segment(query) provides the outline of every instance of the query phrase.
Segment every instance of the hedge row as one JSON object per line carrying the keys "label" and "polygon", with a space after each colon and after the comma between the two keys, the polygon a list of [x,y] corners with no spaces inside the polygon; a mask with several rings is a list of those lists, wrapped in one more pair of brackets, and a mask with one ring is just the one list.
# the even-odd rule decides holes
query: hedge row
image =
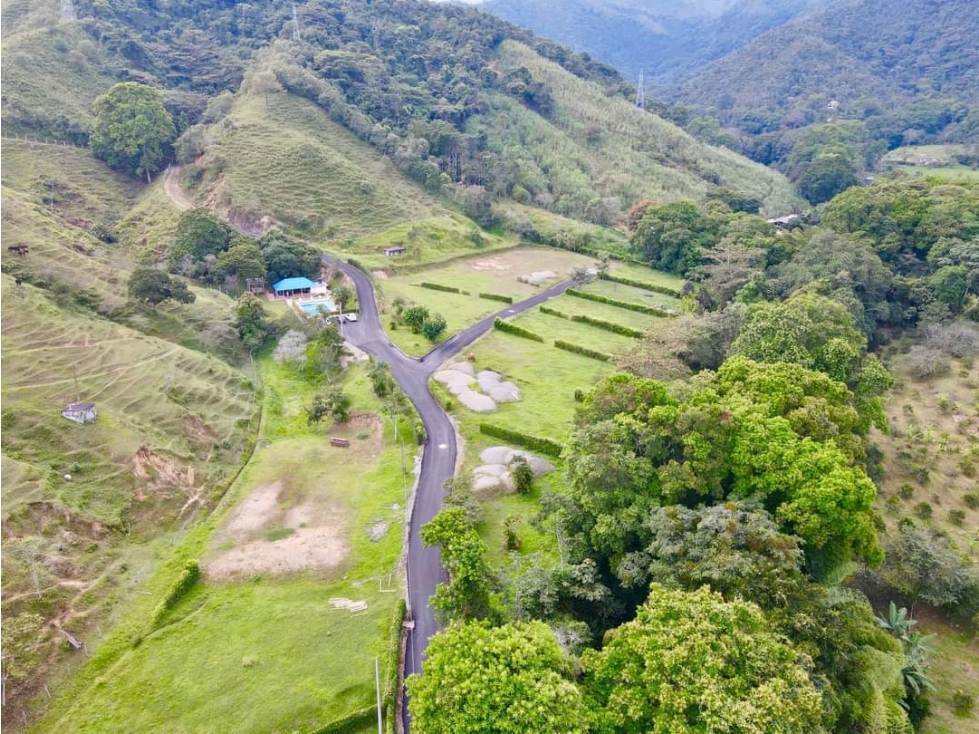
{"label": "hedge row", "polygon": [[601,279],[650,291],[677,298],[681,295],[679,290],[672,288],[629,278],[612,275],[605,273],[599,273],[598,277]]}
{"label": "hedge row", "polygon": [[570,316],[562,312],[555,309],[550,308],[546,306],[540,306],[539,310],[541,313],[549,315],[568,320],[570,320]]}
{"label": "hedge row", "polygon": [[532,451],[554,457],[560,457],[562,447],[559,443],[548,438],[530,435],[488,423],[479,423],[479,430],[481,434],[505,440],[524,447]]}
{"label": "hedge row", "polygon": [[607,362],[611,361],[611,356],[607,354],[593,350],[574,344],[560,340],[555,340],[554,345],[557,348],[601,361]]}
{"label": "hedge row", "polygon": [[595,318],[582,314],[570,316],[572,321],[586,324],[608,331],[633,338],[640,338],[644,335],[641,331],[627,326]]}
{"label": "hedge row", "polygon": [[418,285],[423,288],[452,293],[460,293],[461,289],[454,287],[427,282],[422,282]]}
{"label": "hedge row", "polygon": [[508,333],[538,342],[544,343],[544,338],[534,332],[499,318],[494,319],[494,328],[502,331]]}
{"label": "hedge row", "polygon": [[614,306],[654,316],[663,317],[670,316],[667,312],[658,308],[641,304],[617,300],[596,294],[588,293],[575,289],[568,289],[566,292],[568,295],[596,302]]}
{"label": "hedge row", "polygon": [[375,705],[371,705],[351,713],[326,725],[315,731],[315,734],[355,734],[361,732],[371,724],[376,721],[377,714]]}
{"label": "hedge row", "polygon": [[499,294],[487,293],[478,293],[480,298],[502,302],[508,304],[513,304],[513,297]]}
{"label": "hedge row", "polygon": [[[163,598],[156,607],[151,624],[151,628],[156,628],[167,612],[175,607],[179,602],[194,586],[200,578],[200,569],[197,561],[188,561],[171,585]],[[140,636],[137,640],[142,641]]]}

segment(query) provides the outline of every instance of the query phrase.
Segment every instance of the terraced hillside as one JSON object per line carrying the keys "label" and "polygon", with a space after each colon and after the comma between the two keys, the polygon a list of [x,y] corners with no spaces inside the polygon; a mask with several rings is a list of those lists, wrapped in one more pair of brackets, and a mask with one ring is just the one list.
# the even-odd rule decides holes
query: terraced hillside
{"label": "terraced hillside", "polygon": [[[232,300],[215,290],[197,289],[193,305],[164,304],[155,309],[134,306],[127,300],[127,281],[140,256],[162,240],[174,220],[169,207],[160,210],[158,185],[147,188],[112,173],[83,149],[5,141],[3,149],[3,248],[2,395],[4,646],[18,656],[16,666],[6,666],[8,710],[14,721],[43,683],[57,687],[52,676],[81,662],[81,655],[64,644],[66,633],[95,649],[109,621],[167,554],[169,542],[209,512],[226,488],[226,482],[250,447],[257,406],[254,375],[227,362],[242,357],[231,325]],[[78,400],[95,403],[97,422],[80,426],[61,417],[63,407]],[[98,223],[116,232],[116,241],[106,243],[94,236]],[[26,255],[6,249],[26,246]]]}
{"label": "terraced hillside", "polygon": [[247,228],[267,214],[280,223],[313,238],[347,238],[376,232],[401,222],[421,219],[447,213],[446,205],[400,175],[391,162],[334,121],[323,110],[308,100],[287,93],[270,94],[268,106],[263,95],[240,94],[229,116],[210,129],[214,139],[197,170],[206,176],[202,185],[210,205]]}

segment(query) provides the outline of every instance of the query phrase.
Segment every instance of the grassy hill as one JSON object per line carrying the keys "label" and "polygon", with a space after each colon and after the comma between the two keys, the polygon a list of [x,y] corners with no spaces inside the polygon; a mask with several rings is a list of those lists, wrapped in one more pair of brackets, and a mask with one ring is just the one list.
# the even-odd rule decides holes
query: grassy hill
{"label": "grassy hill", "polygon": [[[126,282],[139,259],[166,240],[175,216],[168,206],[161,207],[159,186],[144,187],[110,171],[85,149],[7,141],[3,145],[2,347],[2,482],[5,648],[17,649],[20,660],[8,683],[8,704],[15,720],[39,688],[80,661],[66,649],[56,624],[94,648],[116,610],[124,607],[146,577],[167,554],[168,543],[211,509],[250,445],[256,402],[254,375],[231,364],[242,356],[231,326],[232,300],[217,291],[195,288],[195,303],[146,309],[127,303]],[[78,399],[94,402],[99,414],[95,424],[79,426],[61,417],[62,407]],[[116,230],[117,242],[104,243],[90,232],[97,222]],[[27,246],[26,256],[8,251],[13,246]]]}
{"label": "grassy hill", "polygon": [[713,185],[726,185],[758,198],[769,211],[787,211],[798,203],[790,185],[781,175],[725,149],[708,146],[653,114],[638,114],[627,100],[615,97],[609,98],[599,86],[576,78],[520,43],[504,42],[499,53],[500,70],[504,73],[525,67],[552,92],[555,109],[547,120],[500,96],[492,97],[490,113],[470,120],[471,130],[487,136],[490,147],[511,158],[528,179],[547,185],[557,212],[579,216],[596,196],[617,198],[623,206],[644,199],[667,201],[683,198],[701,199]]}
{"label": "grassy hill", "polygon": [[268,214],[284,225],[316,239],[341,239],[376,232],[398,223],[448,213],[448,208],[417,184],[405,180],[388,160],[331,119],[321,108],[301,97],[283,93],[271,95],[268,108],[264,96],[240,94],[229,116],[212,128],[213,141],[195,173],[192,168],[188,175],[204,174],[198,189],[206,191],[207,202],[233,220],[246,225]]}

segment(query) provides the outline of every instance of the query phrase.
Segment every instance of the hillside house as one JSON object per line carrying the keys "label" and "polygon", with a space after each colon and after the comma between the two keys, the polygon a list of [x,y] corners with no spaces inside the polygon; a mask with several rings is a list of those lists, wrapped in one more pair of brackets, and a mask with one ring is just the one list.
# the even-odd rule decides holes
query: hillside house
{"label": "hillside house", "polygon": [[95,423],[97,416],[97,410],[95,404],[90,402],[77,402],[68,404],[61,412],[63,417],[79,424]]}
{"label": "hillside house", "polygon": [[405,255],[407,252],[406,246],[394,246],[392,247],[385,248],[384,252],[387,257],[396,257]]}
{"label": "hillside house", "polygon": [[308,278],[304,277],[290,277],[278,281],[271,286],[276,297],[291,297],[305,295],[309,295],[316,284]]}

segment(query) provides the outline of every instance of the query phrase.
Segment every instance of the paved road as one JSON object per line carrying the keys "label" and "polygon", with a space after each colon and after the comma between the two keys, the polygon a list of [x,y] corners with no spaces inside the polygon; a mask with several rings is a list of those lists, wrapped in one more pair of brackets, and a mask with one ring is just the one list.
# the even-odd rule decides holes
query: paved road
{"label": "paved road", "polygon": [[[352,279],[356,287],[360,308],[358,321],[343,327],[346,340],[390,365],[393,376],[416,408],[424,425],[427,439],[410,519],[407,564],[408,598],[410,613],[415,625],[409,636],[405,660],[405,676],[418,672],[429,640],[440,628],[427,601],[444,577],[438,549],[425,547],[420,538],[420,528],[437,514],[440,509],[445,481],[454,475],[457,452],[454,427],[448,417],[429,390],[428,379],[438,367],[492,329],[495,318],[515,315],[563,293],[574,284],[570,281],[561,283],[485,318],[447,340],[419,360],[407,356],[391,343],[381,328],[372,282],[364,272],[332,256],[324,255],[324,261],[340,269]],[[405,698],[405,730],[410,724],[407,702]]]}

